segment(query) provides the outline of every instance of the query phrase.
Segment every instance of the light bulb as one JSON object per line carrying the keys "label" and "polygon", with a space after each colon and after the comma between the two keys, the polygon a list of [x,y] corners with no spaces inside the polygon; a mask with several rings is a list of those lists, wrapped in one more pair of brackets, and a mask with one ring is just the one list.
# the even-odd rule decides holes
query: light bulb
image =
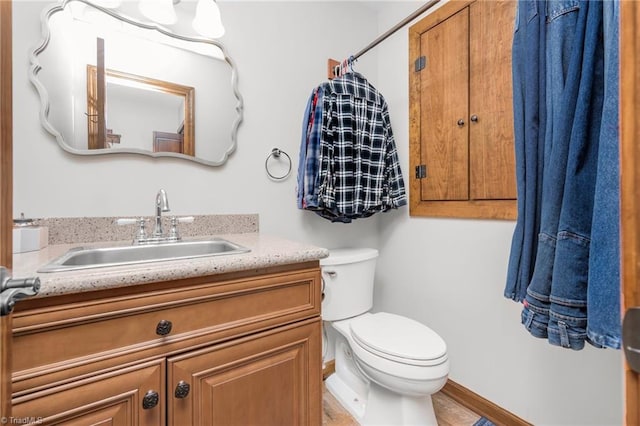
{"label": "light bulb", "polygon": [[171,24],[175,23],[177,19],[172,0],[141,0],[139,4],[139,9],[142,14],[154,22],[162,24]]}
{"label": "light bulb", "polygon": [[200,34],[206,37],[213,38],[218,38],[223,36],[225,31],[224,27],[222,23],[219,8],[214,0],[198,0],[195,17],[192,23],[193,28]]}

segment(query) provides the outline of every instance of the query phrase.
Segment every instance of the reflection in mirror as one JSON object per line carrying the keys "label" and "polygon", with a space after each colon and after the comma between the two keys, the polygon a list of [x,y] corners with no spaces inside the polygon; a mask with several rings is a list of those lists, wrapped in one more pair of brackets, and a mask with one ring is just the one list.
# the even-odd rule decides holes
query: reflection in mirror
{"label": "reflection in mirror", "polygon": [[[107,69],[100,72],[96,66],[87,65],[87,97],[88,149],[123,148],[138,148],[155,152],[175,152],[193,156],[195,152],[193,109],[195,88]],[[98,86],[102,80],[107,87],[102,96]]]}
{"label": "reflection in mirror", "polygon": [[[31,56],[30,78],[41,97],[41,122],[67,152],[83,155],[118,153],[135,153],[161,157],[168,156],[188,159],[209,165],[221,165],[235,149],[237,130],[242,118],[242,99],[237,89],[237,74],[231,59],[218,41],[195,36],[178,34],[138,17],[130,10],[111,10],[94,5],[85,0],[67,0],[49,8],[42,15],[43,41]],[[190,23],[195,9],[195,1],[183,0],[176,5],[177,17]],[[123,8],[130,7],[132,2],[123,2]]]}

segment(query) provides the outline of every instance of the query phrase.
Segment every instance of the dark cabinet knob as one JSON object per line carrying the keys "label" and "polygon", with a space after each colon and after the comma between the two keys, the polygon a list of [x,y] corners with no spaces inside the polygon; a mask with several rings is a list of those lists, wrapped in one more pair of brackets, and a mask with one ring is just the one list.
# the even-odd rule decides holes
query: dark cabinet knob
{"label": "dark cabinet knob", "polygon": [[159,396],[158,392],[151,390],[149,390],[144,396],[142,401],[142,405],[143,409],[149,409],[153,408],[157,406],[159,401]]}
{"label": "dark cabinet knob", "polygon": [[471,121],[475,123],[476,122],[478,122],[478,116],[474,114],[474,116],[473,114],[470,118]]}
{"label": "dark cabinet knob", "polygon": [[177,385],[174,392],[175,397],[181,399],[185,398],[188,396],[190,389],[190,385],[184,381],[180,381]]}
{"label": "dark cabinet knob", "polygon": [[161,320],[157,325],[156,330],[156,334],[161,336],[165,336],[169,334],[171,332],[172,326],[172,322],[167,320]]}
{"label": "dark cabinet knob", "polygon": [[457,125],[460,127],[464,126],[465,123],[463,119],[459,119],[457,122]]}

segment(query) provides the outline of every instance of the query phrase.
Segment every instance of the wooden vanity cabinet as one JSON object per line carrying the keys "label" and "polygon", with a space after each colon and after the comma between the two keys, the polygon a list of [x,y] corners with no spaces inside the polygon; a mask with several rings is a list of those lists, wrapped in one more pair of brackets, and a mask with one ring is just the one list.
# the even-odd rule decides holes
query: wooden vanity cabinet
{"label": "wooden vanity cabinet", "polygon": [[247,272],[217,275],[21,301],[14,311],[13,328],[14,361],[13,376],[13,417],[43,424],[184,425],[321,425],[321,366],[320,273],[318,261]]}

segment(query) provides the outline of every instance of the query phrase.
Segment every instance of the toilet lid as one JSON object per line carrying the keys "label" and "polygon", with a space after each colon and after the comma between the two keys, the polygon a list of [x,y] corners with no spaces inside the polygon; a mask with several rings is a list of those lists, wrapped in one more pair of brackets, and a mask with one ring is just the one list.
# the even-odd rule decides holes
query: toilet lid
{"label": "toilet lid", "polygon": [[351,334],[356,342],[365,349],[379,356],[407,364],[422,365],[431,364],[446,356],[446,344],[440,336],[428,327],[414,320],[398,315],[382,312],[366,315],[355,319],[350,324]]}

